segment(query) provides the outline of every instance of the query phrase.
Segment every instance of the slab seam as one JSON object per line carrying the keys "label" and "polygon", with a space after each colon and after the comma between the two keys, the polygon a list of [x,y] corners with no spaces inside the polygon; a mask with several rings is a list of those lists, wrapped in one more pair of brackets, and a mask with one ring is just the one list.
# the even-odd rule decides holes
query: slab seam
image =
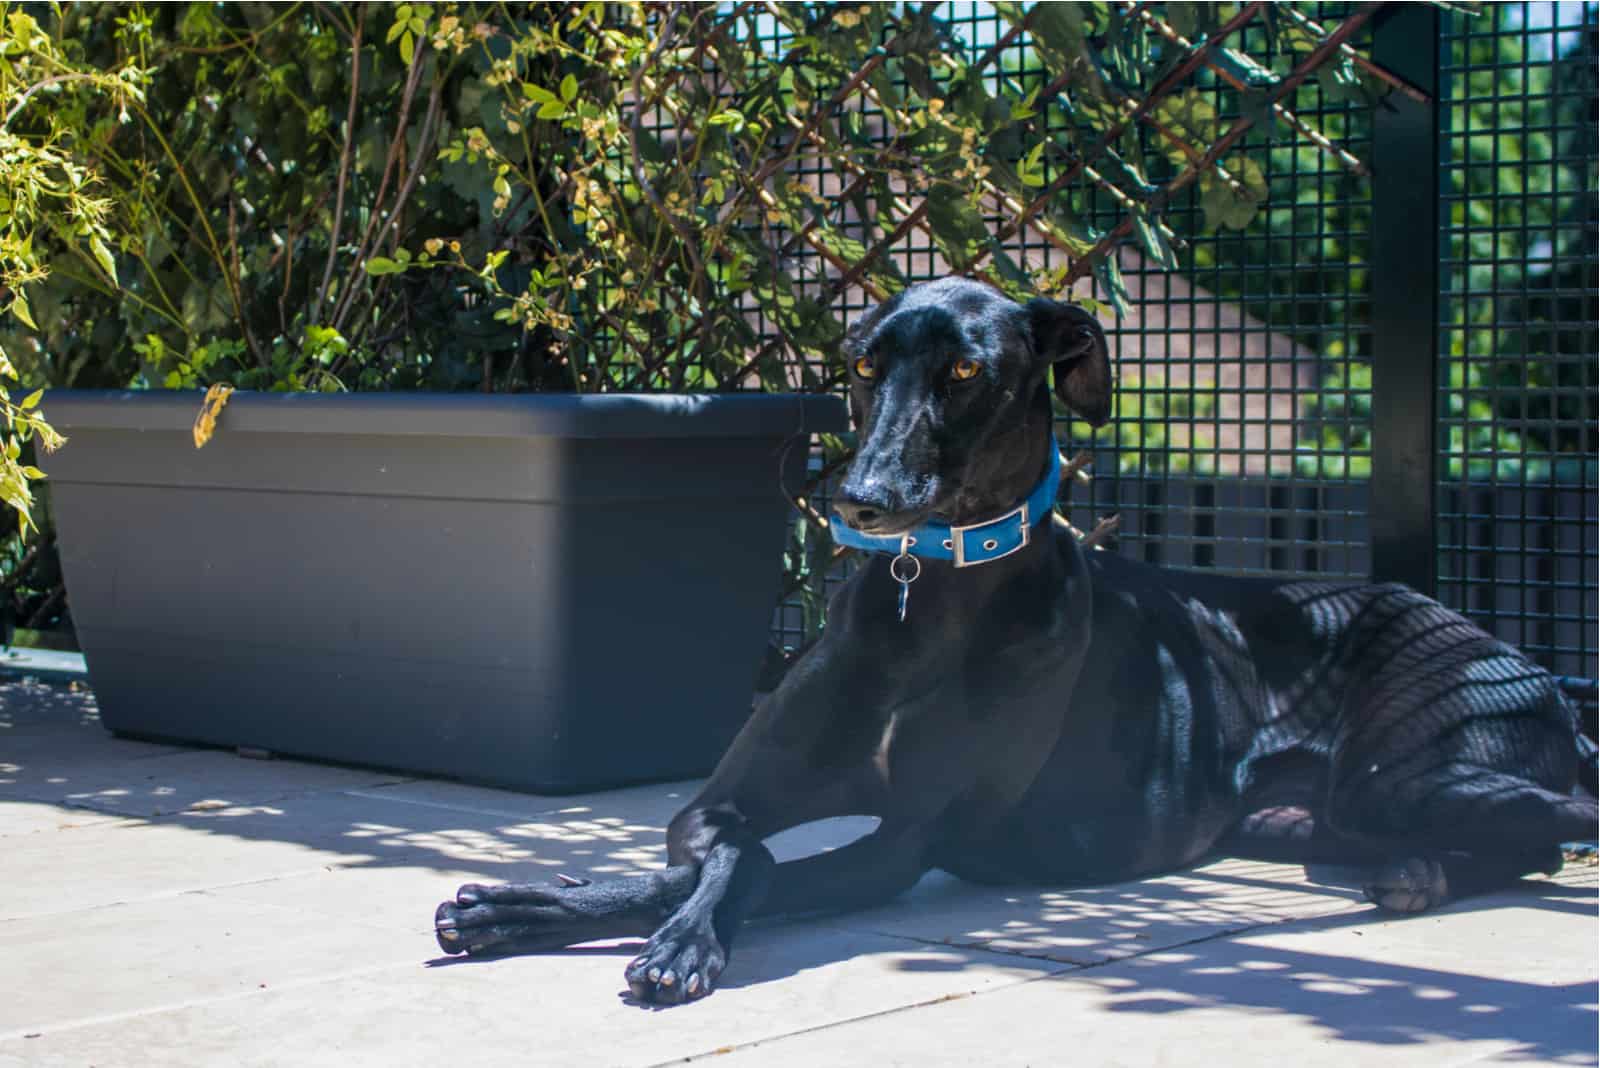
{"label": "slab seam", "polygon": [[419,967],[414,958],[406,961],[374,966],[334,974],[282,981],[264,989],[247,990],[205,998],[194,998],[145,1008],[76,1019],[56,1025],[34,1026],[0,1033],[0,1042],[23,1040],[29,1037],[64,1033],[88,1027],[230,1002],[267,995],[276,991],[300,989],[326,983],[362,978],[408,967]]}
{"label": "slab seam", "polygon": [[729,1045],[652,1064],[648,1068],[658,1068],[689,1063],[774,1042],[815,1033],[835,1027],[912,1011],[937,1004],[991,995],[1034,983],[1049,981],[1068,975],[1125,963],[1144,957],[1202,943],[1245,935],[1268,928],[1283,927],[1306,919],[1299,917],[1285,917],[1254,923],[1245,927],[1212,933],[1122,957],[1078,964],[1057,961],[1046,957],[1033,957],[1007,950],[992,950],[977,946],[962,947],[907,935],[882,935],[922,945],[950,948],[966,948],[1032,960],[1047,960],[1062,967],[1047,970],[1039,974],[996,984],[988,988],[948,994],[909,1004],[816,1025],[786,1033]]}

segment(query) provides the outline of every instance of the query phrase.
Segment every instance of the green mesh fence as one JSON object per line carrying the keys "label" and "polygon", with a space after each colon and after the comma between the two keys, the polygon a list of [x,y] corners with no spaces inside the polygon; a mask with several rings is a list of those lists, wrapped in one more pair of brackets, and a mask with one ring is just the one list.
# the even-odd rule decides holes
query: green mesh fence
{"label": "green mesh fence", "polygon": [[[1372,110],[1332,78],[1310,79],[1282,102],[1294,118],[1256,124],[1238,147],[1246,179],[1266,187],[1268,207],[1241,230],[1211,226],[1203,190],[1192,186],[1166,207],[1173,232],[1192,236],[1165,266],[1145,243],[1130,239],[1115,255],[1127,311],[1110,332],[1121,381],[1117,419],[1097,434],[1071,423],[1058,428],[1065,448],[1093,452],[1092,482],[1071,488],[1062,507],[1080,529],[1111,513],[1121,518],[1110,549],[1154,562],[1250,573],[1368,578],[1372,569],[1369,475],[1383,447],[1372,420],[1372,297],[1373,239]],[[1436,154],[1440,190],[1437,514],[1438,595],[1561,674],[1593,677],[1596,642],[1595,4],[1490,4],[1482,15],[1441,12],[1439,38],[1415,46],[1439,49],[1438,143],[1419,147],[1423,161]],[[822,626],[826,594],[849,566],[830,562],[825,533],[798,522],[793,553],[808,575],[777,613],[774,644],[797,649]],[[1358,5],[1281,4],[1229,40],[1242,56],[1264,56],[1268,32],[1334,26]],[[942,46],[980,55],[1004,39],[1010,24],[988,3],[941,4]],[[984,74],[992,91],[1049,89],[1055,75],[1025,32],[1010,39]],[[1227,70],[1212,66],[1191,75],[1185,97],[1225,121],[1258,105]],[[926,236],[912,226],[888,253],[907,280],[940,277],[948,268]],[[1070,267],[1069,253],[1026,226],[1006,243],[1009,255],[1032,270]],[[1104,232],[1125,213],[1112,194],[1075,190],[1070,208]],[[815,297],[838,269],[798,243],[788,252]],[[1175,33],[1173,5],[1123,5],[1156,38]],[[1158,184],[1173,173],[1156,128],[1139,133],[1150,179]],[[793,178],[835,196],[848,176],[796,167]],[[852,317],[873,300],[856,286],[834,303]],[[877,220],[859,219],[852,235],[867,247],[884,235]],[[762,46],[780,51],[788,41],[775,21],[763,23]],[[1109,301],[1103,276],[1077,283],[1074,292]],[[1003,233],[1015,211],[996,202],[986,221]],[[864,124],[883,123],[868,101],[856,99]],[[1363,53],[1371,46],[1369,25],[1349,42]],[[1043,97],[1044,122],[1069,121]],[[1069,162],[1044,159],[1045,179]]]}

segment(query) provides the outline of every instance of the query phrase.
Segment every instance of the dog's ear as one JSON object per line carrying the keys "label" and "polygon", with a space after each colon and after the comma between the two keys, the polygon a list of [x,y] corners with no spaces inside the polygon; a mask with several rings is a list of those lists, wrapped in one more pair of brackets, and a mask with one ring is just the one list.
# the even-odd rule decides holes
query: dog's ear
{"label": "dog's ear", "polygon": [[1093,314],[1078,306],[1045,298],[1034,298],[1026,304],[1036,352],[1053,365],[1055,390],[1065,405],[1095,427],[1103,426],[1111,416],[1113,384],[1108,351],[1103,330]]}

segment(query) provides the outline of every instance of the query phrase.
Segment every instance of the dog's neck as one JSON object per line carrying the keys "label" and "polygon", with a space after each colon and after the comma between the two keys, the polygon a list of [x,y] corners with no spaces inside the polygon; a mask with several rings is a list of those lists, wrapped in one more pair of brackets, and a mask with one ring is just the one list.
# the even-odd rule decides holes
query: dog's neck
{"label": "dog's neck", "polygon": [[[875,595],[883,602],[869,611],[869,616],[891,618],[890,609],[901,584],[907,587],[908,609],[904,620],[918,623],[965,614],[1003,588],[1014,588],[1025,573],[1024,586],[1049,599],[1060,584],[1042,573],[1068,566],[1062,555],[1053,518],[1055,492],[1058,488],[1059,455],[1047,396],[1024,421],[989,440],[982,455],[987,459],[969,469],[957,506],[911,533],[931,541],[930,526],[950,522],[958,531],[938,531],[933,537],[946,537],[943,554],[893,537],[877,538],[852,531],[835,515],[835,540],[876,554],[866,570],[870,585],[895,592]],[[986,554],[984,540],[992,536],[1002,543],[1016,536],[1016,528],[1001,521],[993,531],[981,528],[1016,512],[1029,498],[1027,536],[1021,545]],[[978,553],[959,566],[951,552],[957,539]],[[899,578],[914,573],[911,583],[901,583]],[[917,559],[899,559],[908,552]]]}
{"label": "dog's neck", "polygon": [[[1032,417],[1015,427],[999,433],[982,455],[973,459],[954,508],[948,514],[935,517],[953,525],[966,525],[988,521],[1008,512],[1028,497],[1044,476],[1051,463],[1051,451],[1057,446],[1048,415],[1043,421]],[[1036,522],[1048,516],[1036,515],[1031,518]]]}

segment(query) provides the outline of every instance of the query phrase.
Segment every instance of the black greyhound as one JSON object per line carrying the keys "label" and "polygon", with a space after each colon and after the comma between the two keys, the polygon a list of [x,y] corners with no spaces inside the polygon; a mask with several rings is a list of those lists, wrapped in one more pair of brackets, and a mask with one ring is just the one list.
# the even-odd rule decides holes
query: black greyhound
{"label": "black greyhound", "polygon": [[[674,1003],[710,993],[739,925],[750,915],[842,910],[888,900],[933,867],[979,882],[1083,883],[1121,880],[1187,865],[1211,851],[1371,864],[1367,894],[1382,907],[1410,912],[1561,864],[1560,842],[1595,837],[1594,753],[1551,675],[1451,611],[1403,586],[1229,578],[1148,567],[1107,552],[1087,552],[1051,519],[1057,466],[1047,371],[1066,405],[1097,426],[1108,418],[1112,381],[1101,327],[1081,308],[1040,298],[1022,306],[974,281],[949,279],[912,288],[862,317],[844,344],[861,447],[837,499],[844,539],[890,550],[860,568],[832,601],[826,633],[754,713],[700,793],[670,824],[668,869],[648,876],[560,886],[465,886],[436,912],[437,940],[447,952],[489,953],[559,947],[596,938],[651,934],[624,974],[636,998]],[[761,840],[791,826],[850,813],[879,817],[874,832],[836,851],[777,865]]]}

